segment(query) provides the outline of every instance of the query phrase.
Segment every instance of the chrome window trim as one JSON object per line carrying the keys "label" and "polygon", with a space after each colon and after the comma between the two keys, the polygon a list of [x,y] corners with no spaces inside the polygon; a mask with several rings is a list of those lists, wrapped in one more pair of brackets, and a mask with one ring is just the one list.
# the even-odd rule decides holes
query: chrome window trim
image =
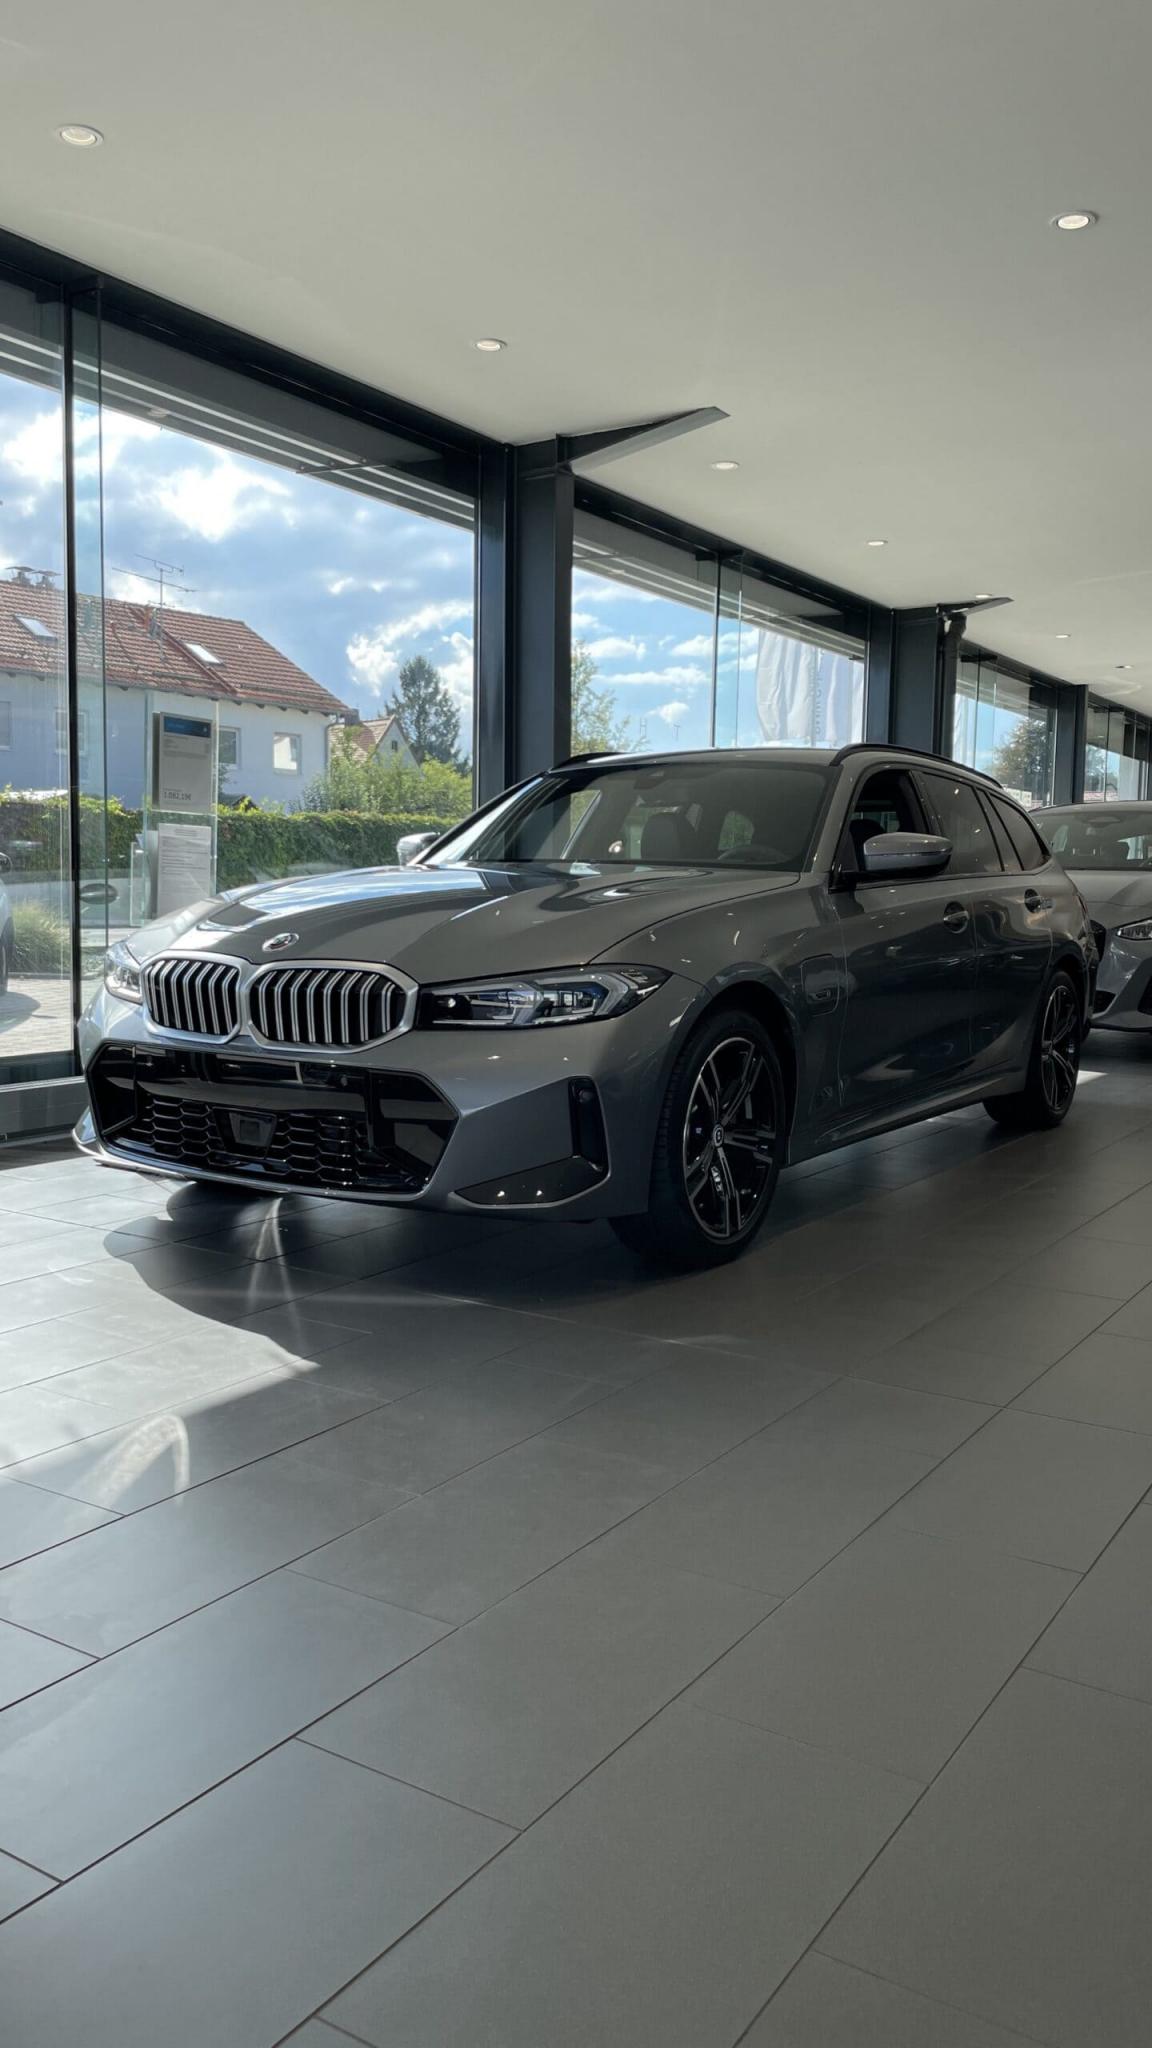
{"label": "chrome window trim", "polygon": [[[152,1016],[146,997],[142,1006],[148,1033],[160,1039],[192,1044],[225,1045],[243,1037],[268,1052],[286,1054],[339,1053],[351,1056],[371,1051],[412,1029],[420,986],[403,971],[383,961],[305,958],[256,964],[235,956],[169,948],[143,964],[143,973],[170,961],[236,967],[240,973],[237,994],[238,1022],[233,1030],[223,1035],[206,1031],[186,1032],[158,1024]],[[257,1027],[252,1012],[251,994],[257,982],[273,974],[308,972],[327,977],[335,974],[378,975],[394,984],[401,998],[398,1020],[386,1032],[361,1044],[313,1044],[295,1040],[266,1038]],[[350,1015],[349,988],[340,993],[341,1020]],[[284,1016],[282,993],[277,991],[277,1018]],[[203,1004],[198,1003],[199,1014],[205,1014]],[[323,982],[317,985],[318,996],[323,989]]]}

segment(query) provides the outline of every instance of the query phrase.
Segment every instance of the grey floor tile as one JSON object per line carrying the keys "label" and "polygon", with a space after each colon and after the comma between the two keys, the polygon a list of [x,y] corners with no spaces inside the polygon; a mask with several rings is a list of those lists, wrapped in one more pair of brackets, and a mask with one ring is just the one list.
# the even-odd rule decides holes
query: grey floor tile
{"label": "grey floor tile", "polygon": [[83,1315],[52,1319],[37,1325],[35,1343],[30,1342],[25,1331],[17,1330],[0,1335],[0,1392],[40,1382],[97,1361],[127,1354],[135,1346],[121,1334],[104,1328],[103,1320]]}
{"label": "grey floor tile", "polygon": [[[160,2048],[269,2048],[496,1853],[507,1838],[507,1830],[295,1742],[268,1757],[6,1926],[0,1936],[6,2027],[18,2048]],[[130,1931],[131,1967],[123,1944]],[[332,2048],[347,2038],[332,2031]]]}
{"label": "grey floor tile", "polygon": [[1152,1192],[1145,1188],[1127,1197],[1083,1226],[1079,1234],[1083,1237],[1105,1239],[1120,1243],[1131,1243],[1141,1249],[1147,1246],[1152,1229]]}
{"label": "grey floor tile", "polygon": [[299,1365],[314,1362],[334,1349],[349,1342],[349,1330],[344,1326],[331,1323],[325,1317],[319,1297],[307,1296],[300,1303],[291,1301],[251,1316],[238,1318],[233,1326],[238,1331],[260,1336],[274,1343],[284,1352],[287,1364]]}
{"label": "grey floor tile", "polygon": [[450,1622],[466,1622],[636,1511],[673,1482],[672,1472],[624,1457],[563,1446],[544,1436],[517,1447],[315,1553],[292,1568]]}
{"label": "grey floor tile", "polygon": [[1149,1625],[1149,1586],[1152,1581],[1152,1504],[1138,1506],[1029,1655],[1029,1665],[1056,1675],[1152,1702],[1152,1629]]}
{"label": "grey floor tile", "polygon": [[1123,1304],[1152,1281],[1152,1229],[1148,1241],[1138,1244],[1127,1244],[1078,1232],[1062,1238],[1056,1246],[1019,1266],[1014,1277],[1022,1286],[1110,1297]]}
{"label": "grey floor tile", "polygon": [[407,1497],[401,1489],[352,1479],[309,1463],[305,1444],[298,1455],[263,1460],[113,1523],[85,1540],[42,1553],[0,1575],[0,1616],[97,1655],[106,1655],[387,1512]]}
{"label": "grey floor tile", "polygon": [[1017,1399],[1016,1408],[1127,1430],[1152,1434],[1152,1339],[1141,1340],[1098,1332],[1090,1336],[1031,1384]]}
{"label": "grey floor tile", "polygon": [[283,2048],[346,2048],[351,2037],[320,2020],[311,2020],[284,2039]]}
{"label": "grey floor tile", "polygon": [[978,1545],[1081,1572],[1089,1567],[1152,1482],[1152,1439],[1016,1410],[1000,1414],[898,1504],[891,1518],[902,1526],[967,1538]]}
{"label": "grey floor tile", "polygon": [[770,1602],[764,1597],[685,1574],[630,1566],[594,1544],[438,1644],[306,1732],[308,1740],[518,1827],[524,1827],[599,1762],[764,1615]]}
{"label": "grey floor tile", "polygon": [[820,1938],[820,1950],[1058,2048],[1108,2043],[1108,2048],[1145,2048],[1152,1995],[1152,1949],[1147,1936],[1152,1897],[1145,1816],[1152,1793],[1152,1707],[1029,1671],[1015,1677]]}
{"label": "grey floor tile", "polygon": [[600,1379],[612,1385],[626,1386],[675,1364],[685,1349],[666,1340],[599,1331],[593,1340],[580,1324],[526,1314],[518,1316],[517,1344],[505,1354],[509,1362]]}
{"label": "grey floor tile", "polygon": [[328,2007],[325,2016],[381,2048],[475,2048],[483,2041],[510,2048],[589,2048],[589,2043],[628,2042],[628,2048],[689,2048],[735,2040],[908,1809],[915,1791],[908,1781],[673,1704]]}
{"label": "grey floor tile", "polygon": [[0,1622],[0,1710],[83,1668],[90,1660],[55,1641],[30,1632],[28,1628]]}
{"label": "grey floor tile", "polygon": [[114,1261],[106,1264],[85,1266],[0,1285],[0,1331],[23,1329],[70,1314],[93,1310],[98,1313],[113,1303],[118,1282]]}
{"label": "grey floor tile", "polygon": [[813,1951],[803,1959],[741,2042],[740,2048],[1035,2048],[1021,2035],[988,2024],[974,2015],[938,2003]]}
{"label": "grey floor tile", "polygon": [[0,1467],[7,1467],[93,1436],[109,1425],[108,1409],[57,1388],[52,1380],[0,1393]]}
{"label": "grey floor tile", "polygon": [[621,1453],[668,1467],[682,1476],[692,1472],[816,1395],[831,1382],[828,1374],[765,1364],[750,1370],[730,1354],[693,1352],[690,1357],[614,1394],[554,1427],[554,1440],[595,1450]]}
{"label": "grey floor tile", "polygon": [[930,1459],[887,1446],[872,1448],[793,1436],[778,1440],[771,1428],[688,1479],[635,1516],[614,1540],[623,1557],[692,1572],[781,1596],[790,1594],[930,1470]]}
{"label": "grey floor tile", "polygon": [[400,1398],[326,1434],[313,1448],[315,1460],[350,1477],[378,1480],[412,1493],[435,1487],[593,1402],[603,1401],[609,1391],[602,1382],[537,1371],[496,1359],[456,1371],[419,1392]]}
{"label": "grey floor tile", "polygon": [[881,1352],[845,1362],[844,1371],[872,1382],[890,1384],[917,1391],[995,1405],[1007,1404],[1044,1369],[1030,1358],[1023,1358],[1008,1345],[1001,1352],[990,1344],[968,1349],[947,1342],[938,1325],[929,1339],[922,1331]]}
{"label": "grey floor tile", "polygon": [[[348,1330],[340,1329],[341,1342],[333,1349],[325,1349],[317,1379],[324,1384],[336,1384],[372,1393],[381,1401],[392,1400],[435,1384],[458,1370],[506,1355],[525,1342],[524,1319],[513,1312],[431,1294],[417,1303],[394,1307],[374,1333],[350,1337]],[[558,1368],[582,1379],[595,1378],[590,1357],[584,1367]]]}
{"label": "grey floor tile", "polygon": [[285,1571],[245,1589],[7,1710],[0,1720],[0,1847],[59,1877],[69,1876],[165,1817],[430,1644],[443,1631],[436,1622]]}
{"label": "grey floor tile", "polygon": [[1021,1286],[1012,1276],[978,1292],[918,1332],[918,1340],[930,1349],[935,1341],[962,1350],[989,1351],[1033,1362],[1037,1370],[1053,1363],[1083,1337],[1106,1320],[1118,1303],[1107,1297]]}
{"label": "grey floor tile", "polygon": [[54,1889],[54,1880],[15,1859],[0,1853],[0,1921],[4,1921]]}
{"label": "grey floor tile", "polygon": [[65,1498],[10,1478],[0,1478],[0,1568],[114,1522],[117,1518],[109,1511]]}
{"label": "grey floor tile", "polygon": [[1072,1574],[883,1524],[866,1532],[714,1666],[686,1695],[694,1704],[927,1781],[941,1768],[1078,1581]]}
{"label": "grey floor tile", "polygon": [[1139,1339],[1146,1342],[1152,1341],[1152,1286],[1144,1288],[1129,1300],[1101,1326],[1103,1333]]}
{"label": "grey floor tile", "polygon": [[890,1445],[929,1457],[943,1457],[972,1434],[997,1411],[992,1406],[920,1392],[858,1378],[844,1378],[795,1409],[774,1431],[775,1440],[816,1435],[841,1442],[847,1447]]}
{"label": "grey floor tile", "polygon": [[17,1465],[10,1475],[43,1488],[125,1513],[147,1506],[334,1427],[366,1411],[372,1405],[368,1396],[313,1387],[300,1374],[290,1373],[283,1378],[271,1374],[245,1384],[243,1393],[227,1388],[180,1403],[174,1412],[156,1414]]}

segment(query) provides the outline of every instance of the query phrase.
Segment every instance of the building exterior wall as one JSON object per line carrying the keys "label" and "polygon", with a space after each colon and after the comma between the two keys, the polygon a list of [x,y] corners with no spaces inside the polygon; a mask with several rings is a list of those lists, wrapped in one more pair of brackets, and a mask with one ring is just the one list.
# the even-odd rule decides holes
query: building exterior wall
{"label": "building exterior wall", "polygon": [[[259,804],[292,807],[326,766],[328,716],[315,712],[108,685],[106,693],[107,751],[107,793],[129,808],[140,808],[145,792],[148,709],[219,719],[219,727],[239,734],[239,763],[223,776],[225,797],[248,796]],[[62,788],[67,784],[67,740],[62,701],[53,683],[25,672],[0,671],[0,742],[0,786],[21,790]],[[101,789],[96,690],[81,688],[81,787],[93,795]],[[283,772],[274,765],[274,742],[278,734],[299,736],[300,771]]]}

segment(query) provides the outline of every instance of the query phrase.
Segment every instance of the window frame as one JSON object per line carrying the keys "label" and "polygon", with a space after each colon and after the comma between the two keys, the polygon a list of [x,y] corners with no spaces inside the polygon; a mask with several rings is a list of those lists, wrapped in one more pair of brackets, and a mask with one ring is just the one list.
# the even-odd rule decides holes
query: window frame
{"label": "window frame", "polygon": [[[288,777],[301,775],[303,771],[303,734],[298,731],[282,731],[274,733],[272,744],[272,760],[273,772]],[[291,767],[281,767],[277,760],[277,746],[282,741],[289,741],[295,750],[295,761]]]}
{"label": "window frame", "polygon": [[[872,780],[900,777],[911,799],[913,815],[918,812],[921,822],[910,830],[930,831],[930,815],[911,764],[905,761],[897,761],[885,766],[874,764],[860,773],[851,788],[838,835],[832,869],[832,886],[852,888],[859,886],[893,886],[893,876],[871,876],[857,866],[855,850],[850,838],[849,829],[864,790]],[[939,880],[939,875],[911,874],[899,880],[920,883]]]}
{"label": "window frame", "polygon": [[[219,725],[218,730],[218,768],[223,769],[239,768],[242,764],[242,729],[238,726]],[[231,734],[235,740],[235,752],[232,761],[223,761],[221,745],[225,734]]]}

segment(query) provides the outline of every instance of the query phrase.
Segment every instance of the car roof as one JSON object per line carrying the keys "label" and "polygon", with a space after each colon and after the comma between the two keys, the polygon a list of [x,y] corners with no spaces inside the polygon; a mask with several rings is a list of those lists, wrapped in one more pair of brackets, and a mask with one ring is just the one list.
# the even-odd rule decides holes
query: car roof
{"label": "car roof", "polygon": [[923,750],[886,743],[863,741],[835,748],[769,746],[624,753],[591,753],[575,755],[555,764],[561,768],[597,763],[605,765],[682,765],[687,762],[734,762],[740,764],[757,764],[769,760],[787,765],[835,767],[858,758],[862,761],[872,757],[881,764],[914,766],[928,764],[1002,791],[1002,785],[993,777],[967,765]]}

